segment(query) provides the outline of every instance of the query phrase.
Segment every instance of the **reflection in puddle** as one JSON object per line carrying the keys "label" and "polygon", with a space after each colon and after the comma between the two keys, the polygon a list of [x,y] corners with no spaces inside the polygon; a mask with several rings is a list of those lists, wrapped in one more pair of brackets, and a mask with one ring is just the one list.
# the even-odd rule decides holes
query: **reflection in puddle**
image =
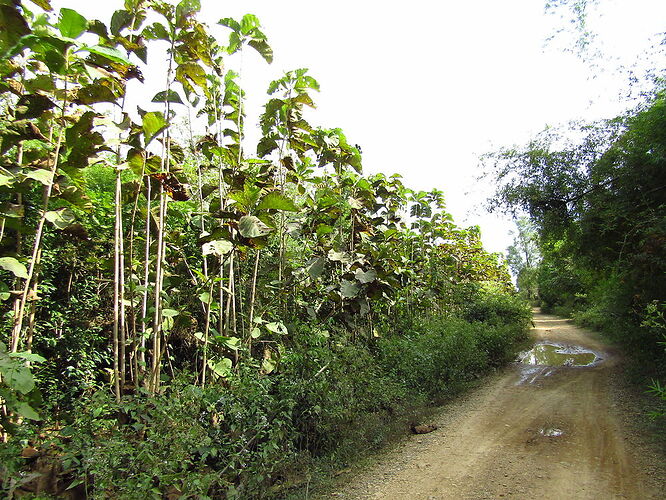
{"label": "reflection in puddle", "polygon": [[571,346],[549,343],[541,343],[536,345],[528,351],[521,353],[517,359],[521,363],[531,365],[560,366],[588,366],[594,364],[599,358],[595,353],[579,346]]}
{"label": "reflection in puddle", "polygon": [[564,434],[564,433],[561,429],[555,428],[544,428],[539,430],[539,433],[544,436],[549,437],[558,437]]}

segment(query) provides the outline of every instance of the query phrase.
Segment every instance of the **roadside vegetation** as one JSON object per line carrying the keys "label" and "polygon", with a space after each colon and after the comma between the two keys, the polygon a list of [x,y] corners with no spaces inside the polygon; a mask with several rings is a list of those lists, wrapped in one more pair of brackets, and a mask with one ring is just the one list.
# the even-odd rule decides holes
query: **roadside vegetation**
{"label": "roadside vegetation", "polygon": [[[120,498],[277,498],[308,477],[317,463],[343,464],[386,441],[390,425],[410,408],[446,400],[483,374],[513,359],[516,346],[526,338],[530,309],[515,293],[504,261],[482,249],[478,227],[459,228],[446,211],[442,192],[411,191],[398,176],[363,175],[361,150],[340,131],[307,122],[305,110],[314,107],[319,84],[304,68],[290,71],[271,82],[260,124],[262,135],[255,152],[247,150],[242,75],[225,68],[225,61],[242,53],[272,62],[273,52],[256,16],[219,20],[223,40],[198,19],[199,0],[183,0],[176,5],[156,0],[126,0],[109,21],[86,19],[71,8],[52,13],[48,0],[0,1],[0,154],[0,398],[1,402],[0,489],[5,496]],[[164,85],[150,102],[130,108],[132,88],[160,71]]]}
{"label": "roadside vegetation", "polygon": [[[666,401],[663,385],[666,356],[665,346],[666,322],[666,137],[666,90],[663,79],[656,79],[654,92],[639,107],[613,119],[546,130],[525,146],[504,149],[486,157],[486,161],[498,182],[498,190],[491,203],[496,208],[527,216],[518,226],[518,237],[509,254],[523,295],[549,312],[573,317],[579,324],[598,329],[630,355],[637,374],[662,401]],[[656,416],[665,414],[663,404]]]}

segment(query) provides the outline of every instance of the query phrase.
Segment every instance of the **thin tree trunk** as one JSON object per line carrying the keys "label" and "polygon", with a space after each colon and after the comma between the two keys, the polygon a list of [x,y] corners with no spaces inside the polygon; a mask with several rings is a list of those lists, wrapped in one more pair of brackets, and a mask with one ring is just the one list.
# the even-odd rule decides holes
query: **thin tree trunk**
{"label": "thin tree trunk", "polygon": [[252,279],[251,292],[249,315],[248,336],[248,349],[251,356],[252,342],[252,338],[251,333],[253,328],[254,320],[254,314],[256,295],[256,287],[257,279],[260,257],[260,249],[256,249],[256,253],[254,267]]}
{"label": "thin tree trunk", "polygon": [[18,314],[15,318],[10,347],[11,352],[17,352],[19,346],[25,312],[25,308],[31,284],[36,267],[38,265],[46,216],[53,187],[53,180],[58,167],[60,150],[65,129],[61,129],[58,136],[54,157],[50,172],[51,175],[49,184],[44,189],[42,203],[42,209],[36,231],[30,263],[28,271],[28,276],[25,281],[18,310]]}

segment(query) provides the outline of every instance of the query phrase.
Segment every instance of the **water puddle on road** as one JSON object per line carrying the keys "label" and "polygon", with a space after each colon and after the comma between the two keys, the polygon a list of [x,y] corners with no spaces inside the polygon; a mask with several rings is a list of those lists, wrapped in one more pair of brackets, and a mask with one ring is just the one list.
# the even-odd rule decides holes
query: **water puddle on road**
{"label": "water puddle on road", "polygon": [[559,366],[589,366],[595,363],[599,358],[596,353],[579,346],[574,346],[551,343],[540,343],[535,345],[528,351],[521,353],[518,358],[519,363],[530,365]]}
{"label": "water puddle on road", "polygon": [[559,437],[563,435],[564,433],[561,429],[557,428],[553,428],[547,427],[549,428],[543,428],[539,430],[539,434],[546,437]]}

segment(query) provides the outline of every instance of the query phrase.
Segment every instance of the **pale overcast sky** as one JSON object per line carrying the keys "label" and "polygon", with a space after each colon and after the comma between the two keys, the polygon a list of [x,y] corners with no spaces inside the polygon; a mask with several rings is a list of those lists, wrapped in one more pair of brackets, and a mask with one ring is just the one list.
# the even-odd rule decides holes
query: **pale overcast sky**
{"label": "pale overcast sky", "polygon": [[[350,142],[362,146],[365,172],[401,173],[408,188],[428,190],[436,187],[445,193],[448,208],[459,225],[480,224],[486,249],[502,252],[510,242],[511,222],[486,214],[480,205],[493,187],[477,183],[479,153],[522,142],[545,127],[574,119],[612,116],[627,106],[619,103],[618,92],[626,86],[624,77],[616,78],[614,69],[623,61],[629,65],[646,53],[649,37],[666,30],[666,3],[662,0],[600,0],[600,16],[591,16],[590,25],[597,32],[607,55],[621,59],[601,64],[593,70],[573,54],[559,50],[566,40],[546,46],[545,41],[558,26],[558,17],[544,14],[544,0],[389,1],[338,0],[334,2],[254,0],[233,1],[203,0],[200,20],[212,26],[222,17],[240,18],[245,12],[259,16],[276,57],[270,66],[248,51],[243,63],[243,86],[248,94],[247,132],[251,143],[258,135],[250,132],[250,125],[257,122],[268,83],[288,70],[306,66],[322,87],[315,99],[319,109],[308,117],[313,125],[343,128]],[[108,21],[112,12],[123,6],[121,1],[56,0],[53,7],[72,7],[87,17]],[[231,58],[228,65],[233,68],[239,62]]]}

